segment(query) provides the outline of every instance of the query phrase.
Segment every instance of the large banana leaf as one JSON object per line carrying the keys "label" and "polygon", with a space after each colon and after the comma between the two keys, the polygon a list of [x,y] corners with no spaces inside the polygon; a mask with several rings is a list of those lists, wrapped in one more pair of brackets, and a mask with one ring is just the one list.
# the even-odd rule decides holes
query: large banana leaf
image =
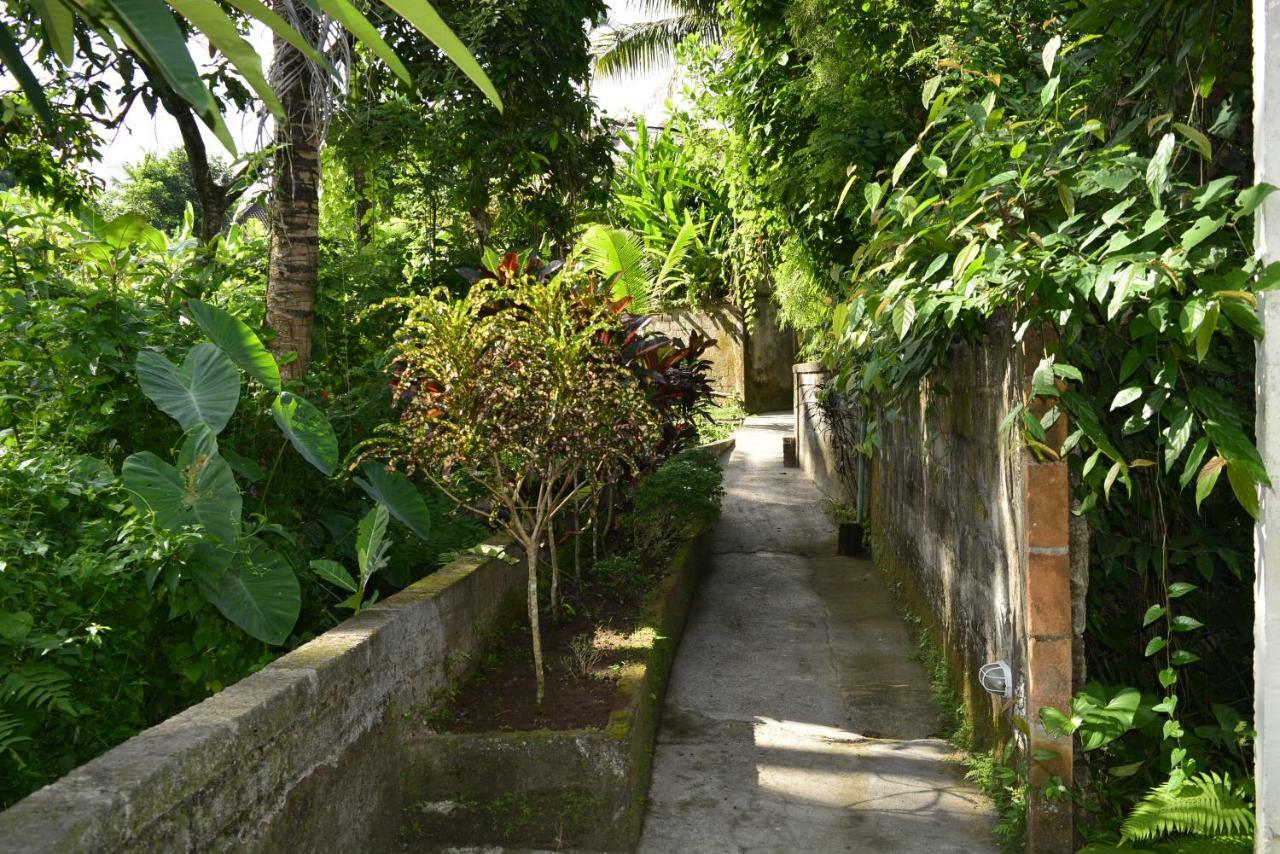
{"label": "large banana leaf", "polygon": [[[187,102],[230,152],[236,148],[214,97],[202,79],[172,12],[176,10],[226,56],[277,117],[282,114],[281,106],[262,72],[262,61],[239,33],[236,24],[210,0],[32,0],[47,41],[65,65],[74,63],[76,16],[110,42],[109,31],[160,75],[181,99]],[[394,0],[387,4],[441,49],[481,89],[500,111],[504,105],[482,67],[425,0]],[[364,15],[347,0],[308,0],[308,5],[334,18],[407,83],[411,82],[407,69]],[[54,117],[43,88],[24,60],[21,46],[10,27],[0,22],[0,64],[12,74],[50,134],[56,129]],[[333,63],[260,0],[227,0],[228,4],[265,27],[335,75]]]}
{"label": "large banana leaf", "polygon": [[26,63],[22,55],[21,50],[8,27],[0,20],[0,62],[14,77],[30,101],[31,105],[49,133],[53,133],[55,129],[55,121],[43,88]]}
{"label": "large banana leaf", "polygon": [[283,116],[284,110],[263,73],[262,60],[252,46],[241,35],[235,23],[219,7],[213,0],[167,0],[172,7],[208,38],[211,45],[224,54],[236,69],[245,79],[274,115]]}
{"label": "large banana leaf", "polygon": [[203,81],[192,59],[184,37],[169,7],[160,0],[109,0],[110,15],[107,19],[108,25],[164,78],[171,88],[187,101],[229,151],[235,151],[235,146],[215,100]]}
{"label": "large banana leaf", "polygon": [[143,392],[164,412],[177,420],[185,431],[199,425],[207,425],[215,435],[225,428],[239,403],[240,379],[234,365],[218,347],[208,343],[198,345],[189,352],[181,367],[175,366],[163,356],[152,351],[140,351],[136,363],[138,379]]}
{"label": "large banana leaf", "polygon": [[499,111],[503,111],[503,103],[496,89],[474,57],[442,19],[431,5],[423,0],[384,0],[385,4],[410,23],[430,40],[464,72],[490,100]]}

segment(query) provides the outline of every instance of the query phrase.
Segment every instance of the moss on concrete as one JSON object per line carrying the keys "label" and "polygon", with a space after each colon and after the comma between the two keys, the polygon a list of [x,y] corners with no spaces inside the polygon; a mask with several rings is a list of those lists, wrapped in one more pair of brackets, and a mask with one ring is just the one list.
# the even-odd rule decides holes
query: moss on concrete
{"label": "moss on concrete", "polygon": [[697,582],[709,551],[709,535],[704,531],[676,551],[667,572],[642,603],[639,624],[656,634],[643,662],[627,666],[619,679],[615,703],[607,724],[599,729],[511,731],[476,733],[418,732],[407,740],[402,760],[407,767],[401,837],[439,844],[490,844],[543,847],[569,846],[590,850],[631,850],[639,836],[658,721],[671,666]]}

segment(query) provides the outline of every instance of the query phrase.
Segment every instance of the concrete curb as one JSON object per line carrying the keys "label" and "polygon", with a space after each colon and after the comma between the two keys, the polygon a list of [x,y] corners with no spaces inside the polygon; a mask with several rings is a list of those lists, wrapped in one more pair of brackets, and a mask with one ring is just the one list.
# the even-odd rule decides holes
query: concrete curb
{"label": "concrete curb", "polygon": [[653,747],[670,671],[700,575],[710,558],[710,527],[689,540],[671,559],[665,577],[645,599],[640,624],[653,630],[654,639],[645,662],[628,666],[621,675],[609,724],[599,729],[442,733],[417,731],[403,744],[406,797],[399,835],[405,845],[452,846],[489,845],[559,849],[563,846],[590,851],[633,851],[639,836],[647,797]]}
{"label": "concrete curb", "polygon": [[694,450],[706,451],[713,454],[718,458],[723,455],[733,450],[736,445],[736,437],[732,435],[728,437],[717,441],[696,446]]}

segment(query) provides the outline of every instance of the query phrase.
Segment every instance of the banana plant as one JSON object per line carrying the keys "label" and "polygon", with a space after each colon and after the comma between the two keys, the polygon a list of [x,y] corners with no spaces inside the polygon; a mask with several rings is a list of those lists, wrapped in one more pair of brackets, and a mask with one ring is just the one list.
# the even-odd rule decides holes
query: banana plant
{"label": "banana plant", "polygon": [[[134,453],[123,462],[122,480],[138,513],[169,534],[194,536],[190,559],[183,567],[166,572],[166,582],[172,590],[185,574],[193,578],[204,598],[250,635],[271,645],[284,644],[296,623],[302,602],[298,579],[288,560],[242,526],[242,498],[229,458],[238,459],[230,451],[220,452],[218,438],[238,408],[243,372],[273,395],[271,412],[284,437],[301,456],[325,475],[333,477],[339,461],[338,440],[326,416],[305,398],[283,387],[277,362],[249,326],[224,310],[194,299],[185,304],[185,314],[211,341],[193,346],[178,366],[156,351],[140,351],[136,361],[137,378],[145,395],[185,431],[174,464],[149,451]],[[370,578],[385,566],[390,542],[385,530],[392,515],[423,540],[430,536],[430,513],[420,493],[406,477],[368,460],[354,482],[378,504],[361,525],[356,547],[361,577],[358,588],[340,565],[328,560],[313,568],[319,576],[356,594],[342,604],[359,610]]]}
{"label": "banana plant", "polygon": [[[223,55],[279,121],[285,113],[263,70],[261,58],[241,33],[239,23],[214,0],[33,0],[31,5],[40,25],[43,46],[64,65],[71,66],[87,41],[78,38],[78,29],[92,31],[114,51],[126,47],[152,68],[188,104],[230,152],[236,150],[216,100],[199,73],[177,15],[208,40],[210,47]],[[385,5],[433,42],[452,61],[483,91],[497,109],[502,110],[502,99],[474,57],[426,0],[386,0]],[[302,0],[318,14],[327,15],[382,61],[407,85],[413,85],[409,72],[379,34],[375,26],[347,0]],[[51,134],[56,122],[42,85],[27,63],[14,28],[0,19],[0,62],[12,75]],[[287,21],[260,0],[227,0],[228,4],[252,22],[263,26],[324,68],[337,74],[329,60]]]}

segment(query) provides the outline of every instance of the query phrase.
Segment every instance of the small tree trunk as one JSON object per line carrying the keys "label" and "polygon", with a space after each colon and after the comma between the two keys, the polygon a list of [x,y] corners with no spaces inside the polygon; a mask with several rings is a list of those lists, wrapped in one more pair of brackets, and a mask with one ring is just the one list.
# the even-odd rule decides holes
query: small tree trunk
{"label": "small tree trunk", "polygon": [[544,696],[545,681],[540,633],[538,597],[538,543],[535,535],[526,546],[528,574],[528,614],[530,625],[536,684],[536,705],[540,706]]}
{"label": "small tree trunk", "polygon": [[575,585],[581,595],[582,578],[581,573],[581,544],[582,534],[581,511],[581,503],[576,496],[573,507],[574,519],[573,552]]}
{"label": "small tree trunk", "polygon": [[367,220],[372,207],[367,195],[367,186],[366,171],[364,165],[357,165],[352,168],[352,180],[354,195],[354,210],[356,238],[359,245],[364,246],[369,243],[369,226]]}
{"label": "small tree trunk", "polygon": [[550,603],[553,615],[558,614],[559,604],[559,576],[558,551],[553,520],[548,520],[547,534],[548,546],[550,553],[551,576],[550,597]]}

